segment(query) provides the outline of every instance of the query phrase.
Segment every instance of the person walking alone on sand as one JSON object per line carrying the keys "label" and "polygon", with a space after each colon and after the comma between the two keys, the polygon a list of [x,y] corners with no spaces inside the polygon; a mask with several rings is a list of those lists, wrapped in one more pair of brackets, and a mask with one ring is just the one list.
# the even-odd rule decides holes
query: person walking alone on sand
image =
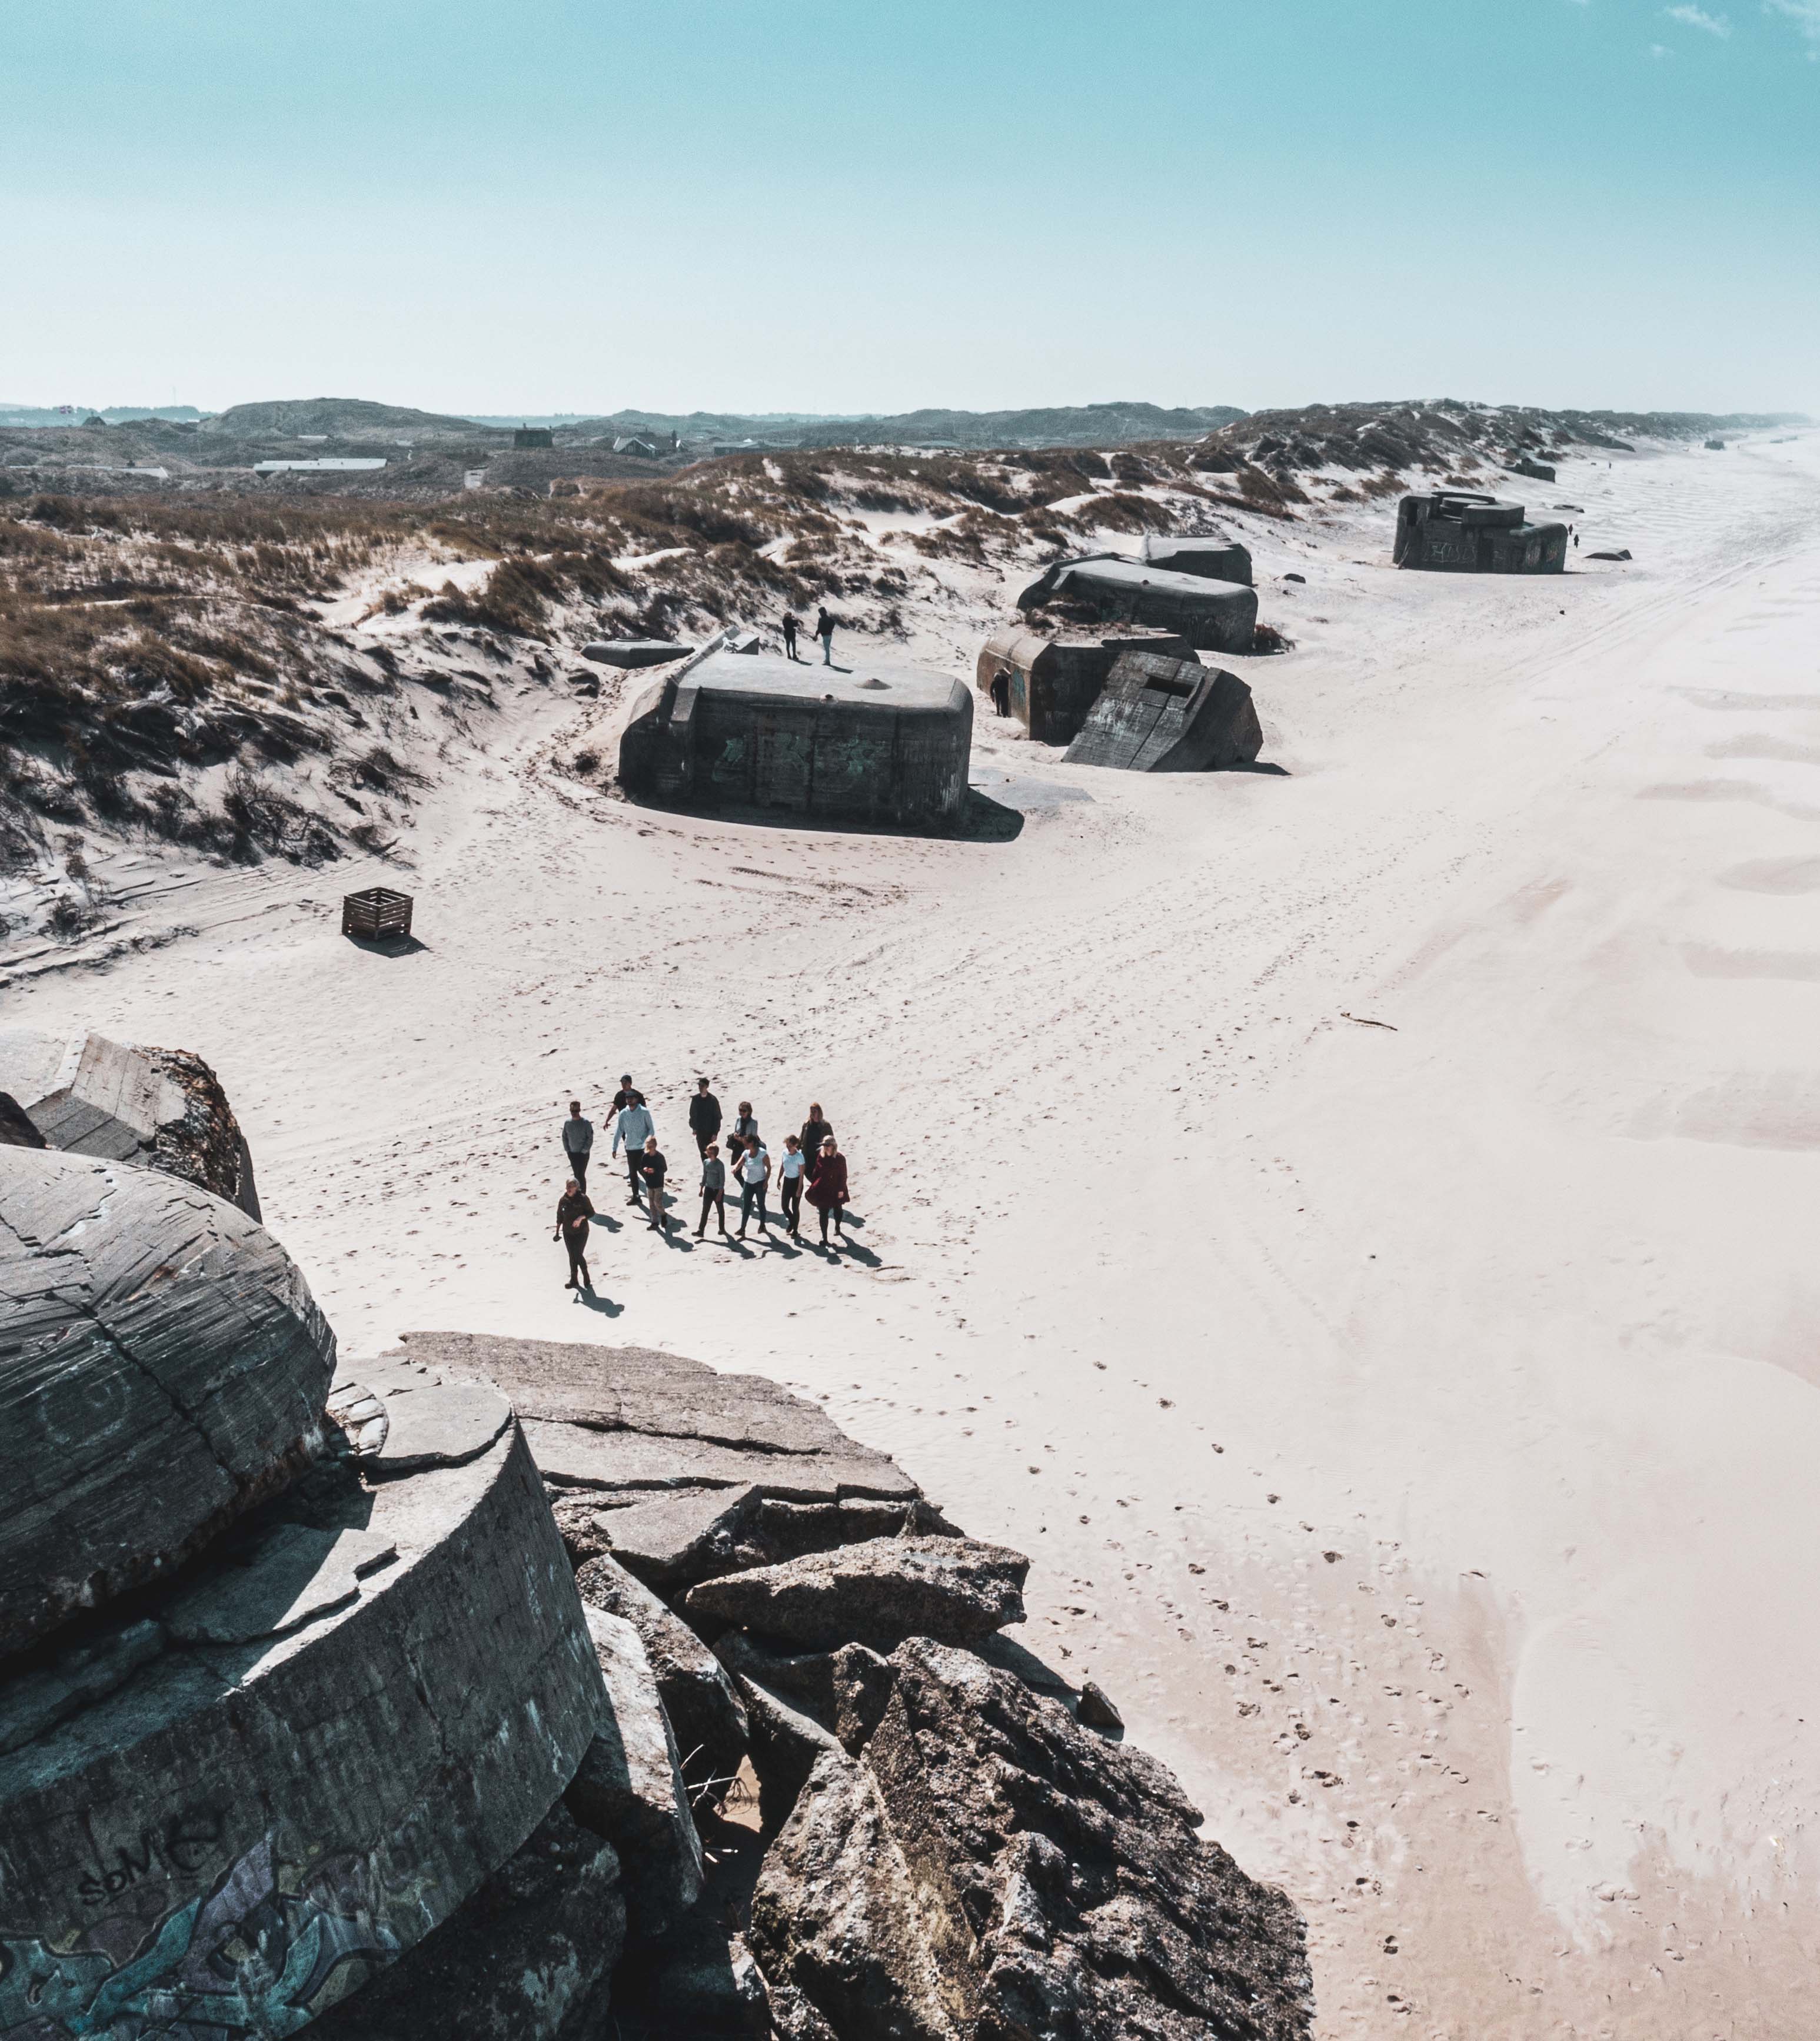
{"label": "person walking alone on sand", "polygon": [[652,1229],[667,1234],[667,1215],[666,1211],[663,1188],[667,1170],[666,1158],[661,1154],[654,1133],[647,1138],[639,1159],[639,1172],[647,1192]]}
{"label": "person walking alone on sand", "polygon": [[630,1192],[627,1203],[635,1205],[639,1204],[643,1152],[647,1139],[654,1139],[654,1123],[639,1093],[634,1090],[623,1094],[629,1101],[620,1112],[616,1122],[612,1153],[617,1157],[622,1141],[625,1146]]}
{"label": "person walking alone on sand", "polygon": [[824,651],[824,665],[833,665],[831,652],[832,640],[835,628],[835,621],[825,606],[818,610],[815,633],[821,639]]}
{"label": "person walking alone on sand", "polygon": [[570,1101],[568,1117],[562,1127],[562,1143],[578,1188],[585,1193],[586,1186],[586,1173],[593,1133],[591,1123],[582,1115],[579,1101]]}
{"label": "person walking alone on sand", "polygon": [[695,1236],[699,1240],[704,1236],[706,1225],[711,1210],[717,1215],[721,1238],[727,1238],[725,1205],[726,1166],[720,1158],[718,1142],[709,1141],[704,1153],[702,1164],[700,1219]]}
{"label": "person walking alone on sand", "polygon": [[769,1154],[755,1135],[750,1139],[738,1165],[742,1194],[738,1238],[744,1239],[750,1213],[756,1208],[761,1228],[768,1231],[765,1193],[772,1166]]}
{"label": "person walking alone on sand", "polygon": [[797,1136],[785,1136],[785,1151],[778,1165],[780,1212],[789,1238],[799,1238],[800,1208],[807,1162]]}
{"label": "person walking alone on sand", "polygon": [[689,1120],[691,1131],[696,1141],[699,1152],[704,1158],[719,1131],[723,1116],[719,1103],[710,1088],[710,1080],[705,1077],[699,1077],[697,1094],[689,1101]]}
{"label": "person walking alone on sand", "polygon": [[565,1288],[593,1289],[585,1257],[591,1219],[596,1214],[583,1188],[571,1177],[557,1207],[555,1237],[564,1243],[568,1255],[569,1272]]}
{"label": "person walking alone on sand", "polygon": [[797,647],[799,620],[794,614],[787,612],[782,620],[782,632],[787,657],[791,662],[797,662],[799,658]]}
{"label": "person walking alone on sand", "polygon": [[842,1209],[849,1201],[847,1159],[839,1153],[834,1138],[830,1132],[822,1143],[818,1159],[810,1178],[807,1196],[819,1213],[822,1245],[827,1244],[829,1220],[833,1216],[838,1239],[844,1239]]}

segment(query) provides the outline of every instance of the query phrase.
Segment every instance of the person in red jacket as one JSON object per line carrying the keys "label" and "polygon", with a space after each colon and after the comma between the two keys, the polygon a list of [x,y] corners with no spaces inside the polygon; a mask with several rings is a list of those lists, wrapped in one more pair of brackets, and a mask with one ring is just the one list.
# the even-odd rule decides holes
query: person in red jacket
{"label": "person in red jacket", "polygon": [[837,1238],[843,1238],[841,1211],[849,1200],[847,1159],[839,1152],[833,1134],[824,1138],[810,1175],[807,1196],[819,1213],[822,1243],[827,1244],[830,1216],[834,1219]]}

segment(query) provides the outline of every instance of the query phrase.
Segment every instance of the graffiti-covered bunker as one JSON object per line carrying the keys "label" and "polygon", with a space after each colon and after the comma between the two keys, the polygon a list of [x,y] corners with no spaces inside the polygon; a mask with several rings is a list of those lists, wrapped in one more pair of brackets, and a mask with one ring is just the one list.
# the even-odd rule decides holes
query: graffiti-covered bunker
{"label": "graffiti-covered bunker", "polygon": [[1067,762],[1135,771],[1164,773],[1218,770],[1253,763],[1261,749],[1262,734],[1250,688],[1231,672],[1149,652],[1122,654],[1066,756]]}
{"label": "graffiti-covered bunker", "polygon": [[1101,620],[1159,628],[1179,633],[1194,650],[1248,653],[1253,647],[1258,604],[1256,592],[1249,586],[1176,570],[1120,555],[1100,554],[1055,562],[1017,597],[1017,607],[1022,613],[1057,601]]}
{"label": "graffiti-covered bunker", "polygon": [[966,798],[972,720],[971,693],[961,681],[914,668],[864,659],[848,671],[765,654],[739,655],[711,648],[651,687],[635,705],[620,742],[620,783],[634,799],[693,810],[766,811],[828,820],[941,830],[959,822]]}
{"label": "graffiti-covered bunker", "polygon": [[1406,497],[1399,503],[1393,562],[1398,567],[1437,571],[1517,574],[1557,574],[1564,571],[1569,530],[1562,523],[1528,524],[1523,505],[1481,493],[1455,490]]}
{"label": "graffiti-covered bunker", "polygon": [[1016,718],[1036,742],[1065,746],[1075,736],[1104,686],[1115,660],[1125,650],[1141,650],[1188,658],[1193,654],[1179,633],[1140,627],[1094,630],[1062,630],[1051,634],[1014,624],[996,631],[982,649],[976,664],[976,688],[999,715]]}

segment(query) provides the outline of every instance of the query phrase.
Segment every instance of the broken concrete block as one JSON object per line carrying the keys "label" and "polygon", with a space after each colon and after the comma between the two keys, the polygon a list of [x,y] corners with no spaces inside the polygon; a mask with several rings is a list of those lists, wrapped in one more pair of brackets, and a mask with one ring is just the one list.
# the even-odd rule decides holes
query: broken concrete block
{"label": "broken concrete block", "polygon": [[1215,2034],[1242,2041],[1299,2041],[1311,2031],[1312,1997],[1303,1922],[1286,1897],[1246,1877],[1222,1849],[1194,1834],[1200,1818],[1161,1765],[1085,1731],[1062,1707],[969,1653],[915,1639],[894,1653],[895,1690],[859,1761],[830,1754],[820,1760],[763,1865],[752,1904],[751,1944],[777,2004],[792,1989],[810,2001],[844,2041],[885,2041],[883,2037],[1065,2033],[1081,2041],[1124,2041],[1139,2033],[1183,2041]]}
{"label": "broken concrete block", "polygon": [[1251,586],[1253,578],[1252,560],[1248,549],[1241,544],[1209,536],[1167,536],[1148,533],[1140,546],[1140,556],[1146,561],[1169,570],[1240,585]]}
{"label": "broken concrete block", "polygon": [[830,1732],[853,1755],[863,1746],[883,1707],[894,1679],[888,1660],[864,1646],[849,1643],[831,1652],[793,1653],[738,1631],[728,1632],[715,1643],[715,1654],[730,1673],[763,1684],[771,1693]]}
{"label": "broken concrete block", "polygon": [[567,1805],[578,1820],[613,1844],[626,1874],[626,1897],[631,1927],[647,1939],[661,1935],[693,1906],[702,1888],[703,1860],[676,1748],[651,1668],[637,1632],[628,1621],[586,1605],[585,1619],[607,1690],[601,1728],[583,1756],[567,1794]]}
{"label": "broken concrete block", "polygon": [[1055,563],[1018,596],[1017,607],[1024,612],[1051,601],[1065,601],[1101,620],[1159,628],[1178,632],[1194,650],[1242,653],[1252,650],[1258,607],[1256,593],[1249,585],[1181,572],[1117,554],[1089,554]]}
{"label": "broken concrete block", "polygon": [[621,1870],[612,1845],[576,1822],[559,1803],[522,1845],[461,1907],[412,1949],[311,2025],[310,2034],[322,2041],[589,2041],[605,2031],[612,1972],[624,1947],[625,1916]]}
{"label": "broken concrete block", "polygon": [[1142,772],[1209,771],[1253,763],[1262,746],[1262,733],[1250,689],[1240,678],[1223,670],[1148,654],[1124,654],[1114,662],[1106,684],[1065,756],[1068,763]]}
{"label": "broken concrete block", "polygon": [[592,642],[582,647],[582,656],[589,661],[624,669],[637,669],[686,658],[695,650],[693,647],[669,641],[629,639]]}
{"label": "broken concrete block", "polygon": [[683,1612],[691,1622],[721,1623],[823,1650],[853,1641],[887,1652],[908,1636],[928,1636],[956,1643],[972,1642],[1024,1617],[1021,1591],[1031,1562],[1023,1554],[967,1539],[902,1537],[878,1539],[700,1583],[683,1597]]}
{"label": "broken concrete block", "polygon": [[256,1221],[260,1215],[250,1151],[224,1093],[210,1066],[191,1052],[122,1044],[93,1032],[67,1036],[25,1028],[0,1029],[0,1089],[12,1094],[47,1145],[59,1150],[164,1170],[237,1204]]}
{"label": "broken concrete block", "polygon": [[286,1482],[323,1448],[322,1406],[334,1368],[334,1338],[289,1257],[245,1214],[188,1183],[158,1173],[74,1155],[7,1148],[0,1181],[0,1655],[20,1648],[78,1611],[167,1574],[237,1515]]}
{"label": "broken concrete block", "polygon": [[1110,1731],[1122,1731],[1124,1726],[1122,1716],[1098,1684],[1089,1680],[1082,1688],[1077,1711],[1078,1719],[1089,1727]]}
{"label": "broken concrete block", "polygon": [[748,1734],[744,1707],[724,1667],[705,1645],[654,1593],[606,1554],[589,1560],[577,1570],[577,1585],[585,1604],[630,1622],[643,1643],[680,1753],[685,1785],[698,1788],[732,1778],[747,1747]]}
{"label": "broken concrete block", "polygon": [[[0,1842],[10,1967],[0,1979],[0,2031],[10,2027],[10,1986],[57,2005],[71,2033],[155,2020],[194,2031],[293,2031],[450,1917],[527,1837],[567,1787],[603,1719],[604,1688],[570,1570],[517,1428],[490,1424],[464,1397],[462,1406],[493,1441],[476,1455],[374,1481],[357,1457],[326,1462],[216,1539],[166,1587],[141,1590],[127,1617],[101,1615],[48,1671],[79,1692],[48,1696],[29,1677],[0,1676],[0,1719],[25,1730],[0,1757]],[[201,1200],[166,1178],[68,1158],[25,1156],[27,1162],[112,1177],[108,1211],[63,1228],[101,1227],[128,1192]],[[207,1200],[209,1211],[257,1234],[238,1212]]]}

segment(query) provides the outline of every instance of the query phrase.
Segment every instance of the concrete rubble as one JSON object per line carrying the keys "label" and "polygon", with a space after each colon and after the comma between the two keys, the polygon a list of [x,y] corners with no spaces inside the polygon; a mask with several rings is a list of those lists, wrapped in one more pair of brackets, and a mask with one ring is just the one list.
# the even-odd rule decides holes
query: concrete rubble
{"label": "concrete rubble", "polygon": [[425,1332],[371,1360],[345,1360],[281,1248],[240,1211],[155,1165],[0,1147],[0,2035],[6,2041],[215,2041],[316,2027],[342,2041],[647,2041],[681,2034],[826,2041],[1028,2035],[1301,2037],[1311,2018],[1301,1924],[1288,1902],[1233,1867],[1162,1768],[1081,1726],[1095,1708],[1000,1634],[1023,1619],[1024,1556],[963,1536],[897,1466],[773,1383],[643,1350]]}
{"label": "concrete rubble", "polygon": [[190,1052],[123,1044],[92,1032],[64,1037],[29,1028],[0,1028],[0,1093],[10,1094],[48,1147],[102,1159],[141,1164],[185,1179],[236,1204],[255,1220],[261,1217],[250,1150],[219,1082],[207,1062]]}

